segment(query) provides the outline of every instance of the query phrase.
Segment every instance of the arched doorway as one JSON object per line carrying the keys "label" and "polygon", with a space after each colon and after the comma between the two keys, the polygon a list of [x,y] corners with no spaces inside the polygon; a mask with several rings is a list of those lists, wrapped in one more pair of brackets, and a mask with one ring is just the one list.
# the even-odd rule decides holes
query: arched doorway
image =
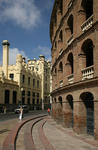
{"label": "arched doorway", "polygon": [[15,91],[13,91],[13,104],[16,104],[17,98],[17,92]]}
{"label": "arched doorway", "polygon": [[54,119],[56,119],[57,109],[56,110],[57,106],[57,102],[56,98],[53,98],[52,108],[52,112]]}
{"label": "arched doorway", "polygon": [[90,135],[94,135],[94,98],[92,93],[88,92],[85,92],[81,94],[80,97],[80,98],[82,101],[81,108],[82,106],[81,110],[83,110],[82,113],[84,119],[86,119],[84,121],[85,125],[84,123],[84,128],[86,128],[86,133]]}
{"label": "arched doorway", "polygon": [[9,104],[10,96],[10,91],[9,90],[5,90],[5,104]]}
{"label": "arched doorway", "polygon": [[66,108],[68,112],[67,111],[68,115],[67,120],[68,121],[68,125],[69,127],[73,127],[73,117],[74,119],[73,114],[73,96],[72,95],[68,95],[66,98],[67,102],[67,104]]}
{"label": "arched doorway", "polygon": [[60,122],[60,124],[63,120],[62,112],[63,104],[62,103],[63,101],[61,96],[59,96],[58,101],[58,105],[56,110],[58,111],[57,116],[58,114],[58,118]]}

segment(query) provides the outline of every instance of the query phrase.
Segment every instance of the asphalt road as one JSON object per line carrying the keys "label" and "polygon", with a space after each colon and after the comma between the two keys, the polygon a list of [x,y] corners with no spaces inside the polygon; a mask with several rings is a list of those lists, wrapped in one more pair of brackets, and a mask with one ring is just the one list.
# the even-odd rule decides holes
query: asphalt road
{"label": "asphalt road", "polygon": [[[5,113],[7,114],[0,113],[0,122],[9,120],[17,118],[19,118],[19,114],[15,114],[14,112],[9,112],[11,113]],[[48,113],[45,111],[39,110],[35,110],[33,111],[29,111],[29,113],[24,113],[24,115],[22,116],[26,117],[37,114],[39,114]]]}

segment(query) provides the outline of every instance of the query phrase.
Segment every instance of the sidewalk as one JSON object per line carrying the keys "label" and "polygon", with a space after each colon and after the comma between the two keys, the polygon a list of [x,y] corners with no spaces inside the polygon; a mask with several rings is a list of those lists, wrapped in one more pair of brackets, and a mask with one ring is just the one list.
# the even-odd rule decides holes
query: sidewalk
{"label": "sidewalk", "polygon": [[89,138],[89,139],[86,137],[76,135],[72,130],[67,128],[63,128],[61,125],[57,125],[57,123],[50,117],[47,121],[43,128],[44,130],[45,135],[48,139],[51,144],[52,144],[55,149],[56,150],[98,150],[98,142],[93,139],[94,138]]}
{"label": "sidewalk", "polygon": [[5,139],[10,132],[13,128],[18,122],[18,119],[12,119],[14,120],[9,120],[2,122],[0,122],[0,150],[2,150],[3,143]]}

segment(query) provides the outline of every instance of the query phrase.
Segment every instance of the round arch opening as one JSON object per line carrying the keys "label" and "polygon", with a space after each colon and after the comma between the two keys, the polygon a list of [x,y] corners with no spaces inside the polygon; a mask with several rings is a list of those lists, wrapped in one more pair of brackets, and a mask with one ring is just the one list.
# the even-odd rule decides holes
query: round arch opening
{"label": "round arch opening", "polygon": [[81,112],[83,116],[81,117],[85,118],[84,123],[85,121],[85,125],[84,128],[86,128],[86,133],[90,135],[94,135],[94,97],[92,93],[90,92],[85,92],[80,95],[81,102],[82,100],[81,109],[82,111]]}
{"label": "round arch opening", "polygon": [[66,99],[67,101],[67,105],[68,117],[69,115],[68,121],[69,127],[73,127],[73,119],[74,121],[73,112],[73,96],[71,95],[67,95]]}

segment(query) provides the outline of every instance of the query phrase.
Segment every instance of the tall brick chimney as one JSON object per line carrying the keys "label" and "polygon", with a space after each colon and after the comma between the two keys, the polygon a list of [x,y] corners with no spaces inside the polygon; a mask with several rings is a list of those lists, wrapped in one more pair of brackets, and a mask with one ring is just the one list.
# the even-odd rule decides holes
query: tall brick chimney
{"label": "tall brick chimney", "polygon": [[5,78],[8,78],[8,72],[9,58],[9,50],[10,42],[9,44],[8,40],[3,40],[2,44],[3,46],[3,70]]}

